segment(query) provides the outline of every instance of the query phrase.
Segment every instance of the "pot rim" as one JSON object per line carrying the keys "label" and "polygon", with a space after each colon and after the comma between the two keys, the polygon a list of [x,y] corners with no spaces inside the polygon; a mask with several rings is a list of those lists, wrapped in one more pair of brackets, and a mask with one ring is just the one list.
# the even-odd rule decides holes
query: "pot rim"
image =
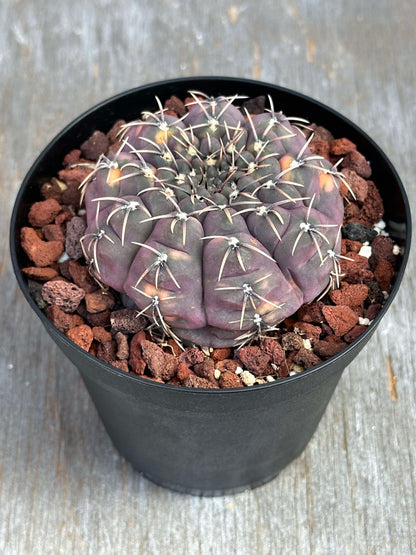
{"label": "pot rim", "polygon": [[[375,329],[390,307],[400,287],[408,260],[411,246],[412,226],[410,206],[407,195],[399,175],[387,156],[377,143],[359,127],[349,119],[334,109],[311,97],[299,92],[275,84],[257,80],[237,77],[219,76],[203,76],[173,78],[149,83],[120,92],[98,103],[86,110],[68,124],[50,140],[29,168],[22,182],[16,197],[11,217],[9,233],[9,246],[11,254],[13,270],[21,290],[24,296],[49,333],[55,333],[70,347],[100,366],[104,370],[122,378],[132,380],[145,386],[161,388],[188,394],[222,395],[247,394],[252,391],[274,387],[282,387],[299,380],[306,379],[316,373],[330,369],[334,362],[344,357],[352,350],[357,348],[362,342],[366,343],[368,337]],[[306,101],[325,111],[330,115],[342,120],[344,124],[350,127],[382,157],[392,173],[402,196],[406,218],[406,230],[405,243],[400,266],[392,289],[386,301],[381,310],[368,327],[359,337],[337,354],[318,364],[295,375],[274,381],[250,387],[215,389],[189,388],[156,382],[131,373],[127,373],[94,356],[77,345],[55,327],[38,306],[29,292],[27,283],[21,271],[18,261],[15,238],[18,213],[18,209],[35,172],[39,164],[48,151],[67,133],[87,116],[111,103],[131,94],[161,86],[168,86],[172,84],[189,84],[201,80],[214,82],[223,81],[230,83],[255,85],[291,95],[301,100]]]}

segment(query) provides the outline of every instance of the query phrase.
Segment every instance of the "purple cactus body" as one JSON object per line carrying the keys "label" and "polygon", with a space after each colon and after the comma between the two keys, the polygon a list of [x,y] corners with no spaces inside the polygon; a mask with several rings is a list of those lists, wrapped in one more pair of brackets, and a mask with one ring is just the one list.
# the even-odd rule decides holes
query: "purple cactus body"
{"label": "purple cactus body", "polygon": [[275,113],[270,98],[270,110],[252,117],[232,104],[240,97],[209,97],[200,93],[191,93],[194,99],[183,118],[176,118],[163,112],[144,113],[143,118],[124,126],[121,150],[109,157],[102,155],[83,187],[88,227],[81,243],[92,272],[99,281],[128,296],[161,332],[183,342],[208,347],[238,346],[275,327],[303,304],[312,300],[332,282],[339,269],[340,229],[343,219],[343,202],[339,189],[343,176],[324,158],[312,154],[302,128],[304,121],[287,119],[281,112]]}

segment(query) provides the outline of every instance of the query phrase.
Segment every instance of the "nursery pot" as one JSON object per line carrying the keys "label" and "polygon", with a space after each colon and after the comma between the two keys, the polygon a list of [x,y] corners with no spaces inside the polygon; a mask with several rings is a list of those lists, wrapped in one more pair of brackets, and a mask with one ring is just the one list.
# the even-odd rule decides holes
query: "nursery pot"
{"label": "nursery pot", "polygon": [[[377,145],[359,128],[337,112],[306,96],[274,85],[251,80],[219,77],[196,77],[164,81],[132,89],[103,102],[80,116],[55,137],[37,159],[24,179],[15,204],[11,222],[11,254],[16,277],[26,299],[58,346],[77,367],[108,433],[117,449],[137,470],[156,483],[175,490],[199,495],[220,495],[255,487],[270,480],[302,452],[316,429],[343,371],[368,341],[391,304],[399,288],[410,249],[411,225],[409,204],[401,182],[391,163]],[[26,280],[20,270],[27,265],[27,258],[20,245],[19,236],[21,227],[27,225],[27,214],[32,203],[40,199],[40,183],[58,173],[65,154],[78,146],[97,129],[108,131],[117,119],[128,121],[137,118],[143,110],[155,109],[155,94],[163,102],[172,95],[185,98],[188,90],[200,90],[213,96],[243,94],[252,97],[271,94],[276,107],[289,115],[296,115],[325,126],[339,137],[349,137],[371,163],[374,179],[384,199],[386,220],[390,234],[403,250],[391,294],[382,310],[364,333],[339,354],[303,373],[267,384],[237,389],[215,389],[209,390],[185,388],[158,383],[124,372],[100,360],[78,347],[52,325],[30,296]]]}

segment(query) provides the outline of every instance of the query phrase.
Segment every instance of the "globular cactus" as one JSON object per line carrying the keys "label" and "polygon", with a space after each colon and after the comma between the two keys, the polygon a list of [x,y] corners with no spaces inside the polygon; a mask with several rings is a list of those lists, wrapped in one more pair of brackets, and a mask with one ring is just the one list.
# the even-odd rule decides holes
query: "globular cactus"
{"label": "globular cactus", "polygon": [[102,155],[83,186],[88,227],[81,243],[93,274],[102,283],[126,294],[160,331],[184,343],[208,347],[239,346],[274,328],[303,304],[311,301],[339,277],[340,229],[343,219],[343,202],[339,189],[343,175],[325,159],[312,153],[304,133],[305,121],[274,112],[273,101],[269,96],[270,109],[254,116],[234,105],[240,96],[212,98],[202,93],[191,92],[193,101],[188,103],[188,112],[181,118],[166,114],[159,101],[159,109],[156,113],[144,112],[142,118],[123,126],[121,147],[115,155]]}

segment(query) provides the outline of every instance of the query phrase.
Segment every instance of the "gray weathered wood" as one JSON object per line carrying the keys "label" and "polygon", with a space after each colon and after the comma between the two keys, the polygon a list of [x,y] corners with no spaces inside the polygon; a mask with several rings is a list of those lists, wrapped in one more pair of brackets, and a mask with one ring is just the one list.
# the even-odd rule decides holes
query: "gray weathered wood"
{"label": "gray weathered wood", "polygon": [[[304,453],[274,481],[254,491],[221,498],[203,499],[176,494],[153,485],[131,469],[114,450],[74,368],[62,358],[19,293],[13,279],[7,246],[8,220],[19,183],[40,149],[68,122],[85,109],[115,93],[143,83],[181,75],[218,74],[260,78],[309,94],[349,116],[377,141],[397,166],[414,207],[416,200],[414,151],[416,122],[415,92],[416,4],[408,0],[378,0],[339,2],[324,0],[180,2],[176,0],[72,2],[5,0],[0,4],[0,170],[1,233],[5,239],[0,250],[1,301],[0,382],[0,552],[7,554],[35,553],[250,554],[322,554],[391,553],[402,555],[416,551],[415,470],[416,441],[415,342],[413,317],[416,307],[415,262],[412,258],[400,292],[392,308],[367,347],[345,373],[314,438]],[[389,392],[387,357],[397,381],[397,402]]]}

